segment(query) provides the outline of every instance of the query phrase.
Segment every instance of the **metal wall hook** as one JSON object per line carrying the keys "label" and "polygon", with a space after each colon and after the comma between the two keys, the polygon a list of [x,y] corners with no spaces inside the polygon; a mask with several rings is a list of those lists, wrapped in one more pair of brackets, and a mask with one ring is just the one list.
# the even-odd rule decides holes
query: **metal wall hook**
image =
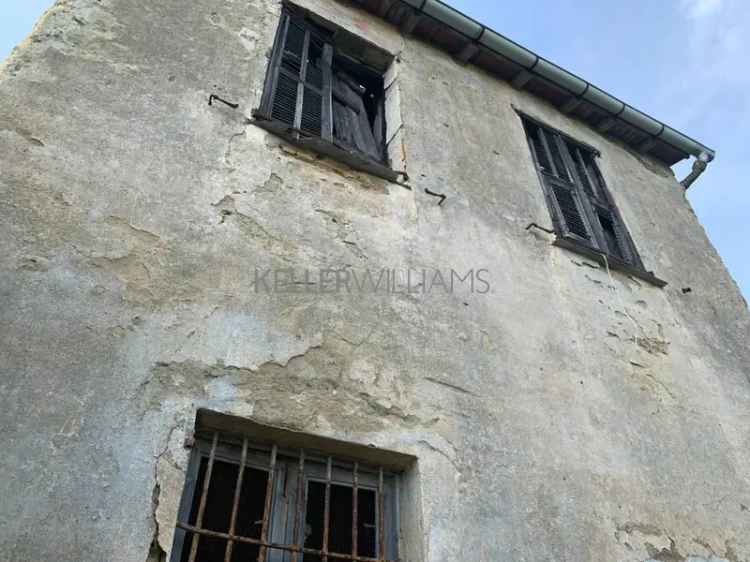
{"label": "metal wall hook", "polygon": [[447,196],[446,195],[433,192],[426,188],[424,190],[426,194],[427,194],[434,197],[439,197],[440,199],[440,203],[439,201],[438,206],[442,206],[442,205],[447,198]]}
{"label": "metal wall hook", "polygon": [[218,101],[236,110],[239,106],[239,104],[230,102],[214,94],[209,95],[208,106],[212,106],[214,100]]}

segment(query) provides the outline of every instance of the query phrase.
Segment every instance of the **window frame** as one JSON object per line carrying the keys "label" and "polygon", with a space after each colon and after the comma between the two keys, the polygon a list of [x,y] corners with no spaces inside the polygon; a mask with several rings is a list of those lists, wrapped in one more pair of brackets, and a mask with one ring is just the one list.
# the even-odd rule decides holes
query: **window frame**
{"label": "window frame", "polygon": [[[525,137],[553,224],[556,236],[554,244],[586,256],[611,269],[619,270],[644,280],[659,287],[664,287],[667,283],[645,269],[640,255],[596,161],[601,155],[599,150],[517,109]],[[566,219],[555,189],[565,189],[572,197],[587,237],[582,236],[572,230]],[[537,148],[528,129],[528,124],[545,133],[540,137],[545,151],[544,159],[549,162],[552,169],[547,170],[537,153]],[[562,178],[557,172],[558,163],[547,144],[550,137],[555,144],[567,178]],[[614,244],[621,255],[616,254],[602,224],[606,214],[610,216]],[[581,177],[582,171],[591,190],[587,190]]]}
{"label": "window frame", "polygon": [[[249,437],[236,438],[219,431],[203,432],[196,437],[188,464],[178,515],[170,561],[180,562],[186,550],[190,550],[193,536],[211,536],[210,534],[194,533],[188,529],[194,500],[203,493],[198,484],[201,465],[205,459],[209,464],[218,461],[238,465],[242,465],[242,446],[236,442],[244,442],[246,449],[244,466],[272,474],[269,488],[271,496],[268,506],[266,544],[271,546],[260,546],[260,554],[265,551],[265,562],[289,562],[294,559],[293,549],[298,547],[304,549],[308,491],[310,482],[314,482],[367,490],[375,492],[375,538],[376,556],[371,558],[360,555],[354,559],[353,554],[328,552],[328,560],[371,562],[396,562],[399,558],[399,498],[400,474],[338,457],[314,450],[297,450],[259,444]],[[304,562],[305,551],[299,551],[296,557],[297,561]],[[229,530],[222,532],[228,537],[217,537],[228,541]],[[302,487],[298,487],[301,467]],[[296,495],[298,490],[304,490],[301,498]],[[295,510],[299,523],[295,529]]]}
{"label": "window frame", "polygon": [[[357,170],[397,183],[400,176],[406,173],[391,169],[386,137],[386,116],[385,99],[382,100],[382,119],[378,126],[382,129],[382,161],[377,160],[361,151],[345,147],[336,141],[333,131],[334,126],[333,97],[333,78],[330,70],[335,56],[343,56],[385,77],[385,72],[377,70],[345,53],[338,53],[332,37],[326,37],[317,31],[320,26],[306,10],[284,2],[274,38],[263,84],[263,91],[259,107],[252,112],[253,123],[283,138],[290,143],[342,162]],[[286,38],[290,24],[294,21],[303,23],[305,30],[300,76],[296,79],[297,87],[295,119],[292,126],[273,117],[273,106],[282,69],[282,60]],[[317,136],[304,131],[301,126],[303,100],[305,87],[315,91],[322,97],[321,122],[321,135]],[[323,54],[328,66],[324,70],[321,88],[315,88],[306,82],[307,53],[313,34],[323,42]]]}

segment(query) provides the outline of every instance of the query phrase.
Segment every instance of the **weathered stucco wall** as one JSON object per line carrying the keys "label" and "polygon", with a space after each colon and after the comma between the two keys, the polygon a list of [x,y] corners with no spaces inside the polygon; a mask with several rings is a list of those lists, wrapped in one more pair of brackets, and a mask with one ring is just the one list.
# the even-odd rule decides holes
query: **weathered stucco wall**
{"label": "weathered stucco wall", "polygon": [[[144,561],[156,533],[158,546],[168,552],[188,453],[181,445],[199,406],[311,432],[418,455],[418,476],[411,484],[423,521],[410,521],[404,557],[411,562],[473,559],[527,561],[750,560],[750,318],[745,304],[692,212],[670,170],[631,153],[545,104],[398,32],[359,10],[328,0],[305,0],[303,4],[398,56],[403,154],[412,189],[378,180],[294,149],[246,120],[260,100],[267,58],[281,7],[277,1],[59,0],[0,70],[0,443],[0,559],[15,561]],[[663,290],[604,269],[550,243],[552,237],[524,226],[551,223],[514,105],[600,149],[600,165],[647,267],[670,283]],[[253,291],[254,269],[267,267],[489,270],[490,294],[260,294]],[[206,105],[210,92],[240,103],[240,109]],[[449,195],[443,207],[424,188]]]}

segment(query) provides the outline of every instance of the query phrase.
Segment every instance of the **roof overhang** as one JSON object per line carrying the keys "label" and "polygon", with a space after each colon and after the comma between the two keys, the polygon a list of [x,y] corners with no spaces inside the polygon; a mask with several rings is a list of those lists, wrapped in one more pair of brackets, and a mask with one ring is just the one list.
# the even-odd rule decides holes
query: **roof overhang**
{"label": "roof overhang", "polygon": [[423,39],[450,53],[461,63],[471,63],[512,84],[552,103],[562,111],[583,121],[598,130],[620,140],[639,152],[652,155],[670,166],[691,155],[709,161],[716,155],[714,150],[611,95],[602,89],[545,59],[439,0],[353,0],[356,4],[401,28],[403,32]]}

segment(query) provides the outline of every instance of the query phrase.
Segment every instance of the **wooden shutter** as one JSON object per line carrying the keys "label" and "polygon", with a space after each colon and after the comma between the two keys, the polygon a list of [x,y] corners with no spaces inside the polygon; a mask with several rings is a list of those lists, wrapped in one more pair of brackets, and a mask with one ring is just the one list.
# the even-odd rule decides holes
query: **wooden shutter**
{"label": "wooden shutter", "polygon": [[544,187],[557,229],[564,238],[572,237],[590,248],[643,270],[641,260],[603,179],[595,160],[596,151],[532,120],[524,117],[523,121],[530,147]]}
{"label": "wooden shutter", "polygon": [[599,250],[614,258],[637,266],[642,267],[638,254],[612,198],[606,187],[604,180],[596,163],[594,152],[570,140],[565,140],[565,147],[574,165],[575,174],[574,178],[585,209],[589,214],[591,227],[592,241]]}
{"label": "wooden shutter", "polygon": [[527,136],[537,165],[540,171],[545,173],[554,174],[554,169],[551,163],[551,159],[548,155],[548,152],[543,143],[543,133],[540,127],[528,120],[524,120],[524,124]]}
{"label": "wooden shutter", "polygon": [[570,183],[571,178],[563,152],[564,148],[561,140],[557,134],[545,131],[540,128],[543,141],[549,153],[555,169],[555,175],[559,178]]}
{"label": "wooden shutter", "polygon": [[591,240],[591,231],[580,196],[572,179],[564,153],[566,149],[562,140],[556,134],[529,120],[524,120],[524,125],[536,163],[541,174],[542,182],[549,198],[555,219],[560,229],[564,235],[573,235],[585,241]]}
{"label": "wooden shutter", "polygon": [[551,182],[550,189],[555,199],[557,206],[558,217],[564,231],[570,234],[574,234],[580,238],[586,240],[590,240],[591,236],[579,196],[574,190],[566,186]]}
{"label": "wooden shutter", "polygon": [[272,62],[270,93],[266,101],[267,113],[271,119],[286,124],[292,129],[308,135],[330,139],[330,106],[331,102],[330,85],[332,48],[321,36],[313,25],[300,18],[285,12],[282,17]]}
{"label": "wooden shutter", "polygon": [[566,147],[574,163],[576,174],[577,172],[578,179],[586,194],[590,196],[596,196],[599,191],[598,187],[593,178],[589,176],[590,170],[587,169],[586,157],[578,147],[569,142],[566,142]]}
{"label": "wooden shutter", "polygon": [[640,265],[639,259],[633,243],[610,195],[606,188],[603,178],[595,161],[595,153],[567,140],[566,144],[572,159],[575,161],[575,166],[579,191],[591,213],[594,233],[598,241],[597,245],[599,249],[610,256],[632,264]]}
{"label": "wooden shutter", "polygon": [[280,67],[276,69],[277,78],[273,88],[271,118],[292,126],[294,125],[297,107],[298,85],[302,67],[302,59],[304,51],[305,30],[296,21],[292,20],[288,14],[284,14],[281,26],[281,43],[278,47],[280,52],[277,58],[277,65]]}

